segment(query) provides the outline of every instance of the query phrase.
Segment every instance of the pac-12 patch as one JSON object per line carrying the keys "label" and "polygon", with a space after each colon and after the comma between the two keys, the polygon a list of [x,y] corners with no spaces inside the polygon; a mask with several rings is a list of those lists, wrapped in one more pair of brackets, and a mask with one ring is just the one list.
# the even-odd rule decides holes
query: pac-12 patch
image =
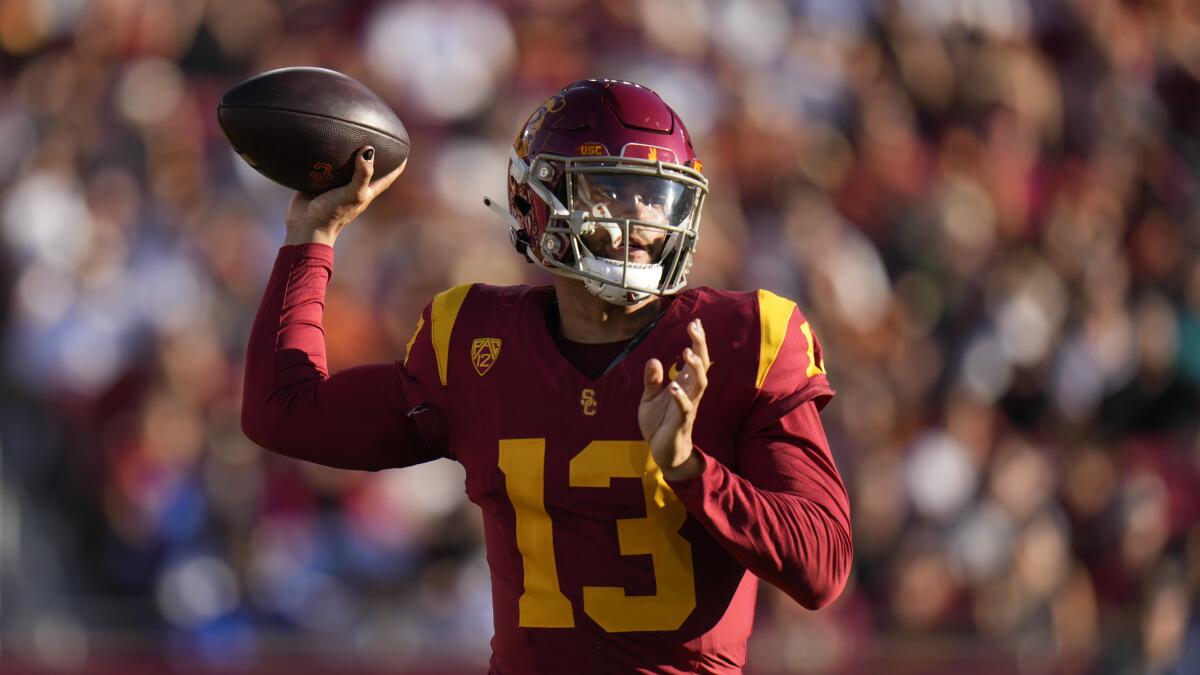
{"label": "pac-12 patch", "polygon": [[502,341],[498,338],[477,338],[472,342],[471,349],[471,360],[478,375],[482,376],[486,374],[498,358],[501,349]]}

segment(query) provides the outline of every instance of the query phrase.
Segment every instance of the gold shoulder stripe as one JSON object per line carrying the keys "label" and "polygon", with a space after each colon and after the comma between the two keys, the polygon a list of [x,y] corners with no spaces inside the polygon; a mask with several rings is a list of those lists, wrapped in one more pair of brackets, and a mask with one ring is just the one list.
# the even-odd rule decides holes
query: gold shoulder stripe
{"label": "gold shoulder stripe", "polygon": [[407,344],[405,353],[404,364],[406,366],[417,338],[424,326],[424,316],[418,316],[418,321],[415,330]]}
{"label": "gold shoulder stripe", "polygon": [[818,363],[815,353],[815,344],[809,322],[805,321],[800,328],[807,342],[807,351],[808,365],[806,369],[806,377],[812,377],[826,372],[823,367],[823,364]]}
{"label": "gold shoulder stripe", "polygon": [[792,301],[765,290],[759,289],[758,294],[759,312],[761,325],[759,358],[756,382],[756,388],[761,388],[778,354],[786,335],[791,315],[797,305]]}
{"label": "gold shoulder stripe", "polygon": [[448,355],[453,326],[467,294],[473,284],[463,284],[444,291],[436,295],[432,303],[431,320],[431,332],[440,381],[444,387],[447,383]]}

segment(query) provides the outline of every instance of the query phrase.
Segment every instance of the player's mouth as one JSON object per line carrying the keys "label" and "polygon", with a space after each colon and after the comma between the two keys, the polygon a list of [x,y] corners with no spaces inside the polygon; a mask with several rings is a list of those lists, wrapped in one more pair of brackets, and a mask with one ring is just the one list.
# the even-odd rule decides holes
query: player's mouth
{"label": "player's mouth", "polygon": [[634,241],[630,241],[629,251],[631,259],[635,256],[648,258],[650,257],[651,253],[648,245]]}
{"label": "player's mouth", "polygon": [[[653,258],[652,246],[649,242],[635,238],[632,238],[629,244],[629,261],[644,264],[648,264],[652,262]],[[623,245],[610,246],[605,256],[615,260],[623,260],[625,256],[625,249]]]}
{"label": "player's mouth", "polygon": [[[652,257],[649,251],[644,248],[631,245],[629,249],[629,255],[628,259],[630,263],[649,264],[652,262]],[[622,261],[625,259],[625,252],[623,247],[609,251],[605,256],[613,260]]]}
{"label": "player's mouth", "polygon": [[[643,264],[652,264],[665,242],[665,237],[660,235],[656,232],[645,232],[638,228],[634,228],[629,239],[629,262]],[[624,239],[619,232],[597,231],[594,236],[585,238],[584,244],[597,256],[618,261],[624,261],[626,254]]]}

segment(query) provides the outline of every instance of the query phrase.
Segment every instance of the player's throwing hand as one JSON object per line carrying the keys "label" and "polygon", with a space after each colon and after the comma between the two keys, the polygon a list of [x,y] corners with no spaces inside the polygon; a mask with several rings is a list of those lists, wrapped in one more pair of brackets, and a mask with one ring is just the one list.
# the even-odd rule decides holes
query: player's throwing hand
{"label": "player's throwing hand", "polygon": [[663,364],[657,359],[651,359],[646,364],[644,372],[644,389],[638,413],[639,427],[646,441],[650,444],[652,455],[666,478],[675,480],[699,474],[701,465],[692,452],[692,430],[698,406],[707,385],[707,371],[711,365],[702,325],[699,319],[694,319],[686,327],[693,346],[683,349],[682,356],[685,366],[672,382],[665,382]]}
{"label": "player's throwing hand", "polygon": [[285,244],[323,243],[332,246],[343,228],[366,209],[373,200],[390,186],[403,171],[407,162],[402,162],[396,169],[372,182],[374,171],[374,148],[364,147],[356,154],[354,175],[347,185],[334,188],[315,196],[298,191],[292,198],[286,219],[287,233]]}

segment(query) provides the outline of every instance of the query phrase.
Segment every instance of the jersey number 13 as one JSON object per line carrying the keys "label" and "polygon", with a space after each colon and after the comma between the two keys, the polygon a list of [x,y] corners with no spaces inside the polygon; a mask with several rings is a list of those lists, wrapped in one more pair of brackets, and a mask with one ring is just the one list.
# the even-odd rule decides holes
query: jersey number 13
{"label": "jersey number 13", "polygon": [[[628,595],[622,586],[583,586],[583,611],[608,632],[676,630],[696,606],[691,544],[678,533],[686,518],[686,511],[662,478],[661,472],[651,458],[648,444],[642,441],[593,441],[570,460],[569,483],[570,487],[608,488],[612,478],[641,478],[647,516],[616,520],[620,555],[650,554],[657,587],[656,595]],[[524,568],[524,591],[519,600],[519,623],[520,627],[567,628],[575,626],[571,603],[560,589],[553,544],[553,524],[544,506],[545,438],[501,439],[499,446],[499,467],[504,474],[507,493],[516,513],[516,537]]]}

